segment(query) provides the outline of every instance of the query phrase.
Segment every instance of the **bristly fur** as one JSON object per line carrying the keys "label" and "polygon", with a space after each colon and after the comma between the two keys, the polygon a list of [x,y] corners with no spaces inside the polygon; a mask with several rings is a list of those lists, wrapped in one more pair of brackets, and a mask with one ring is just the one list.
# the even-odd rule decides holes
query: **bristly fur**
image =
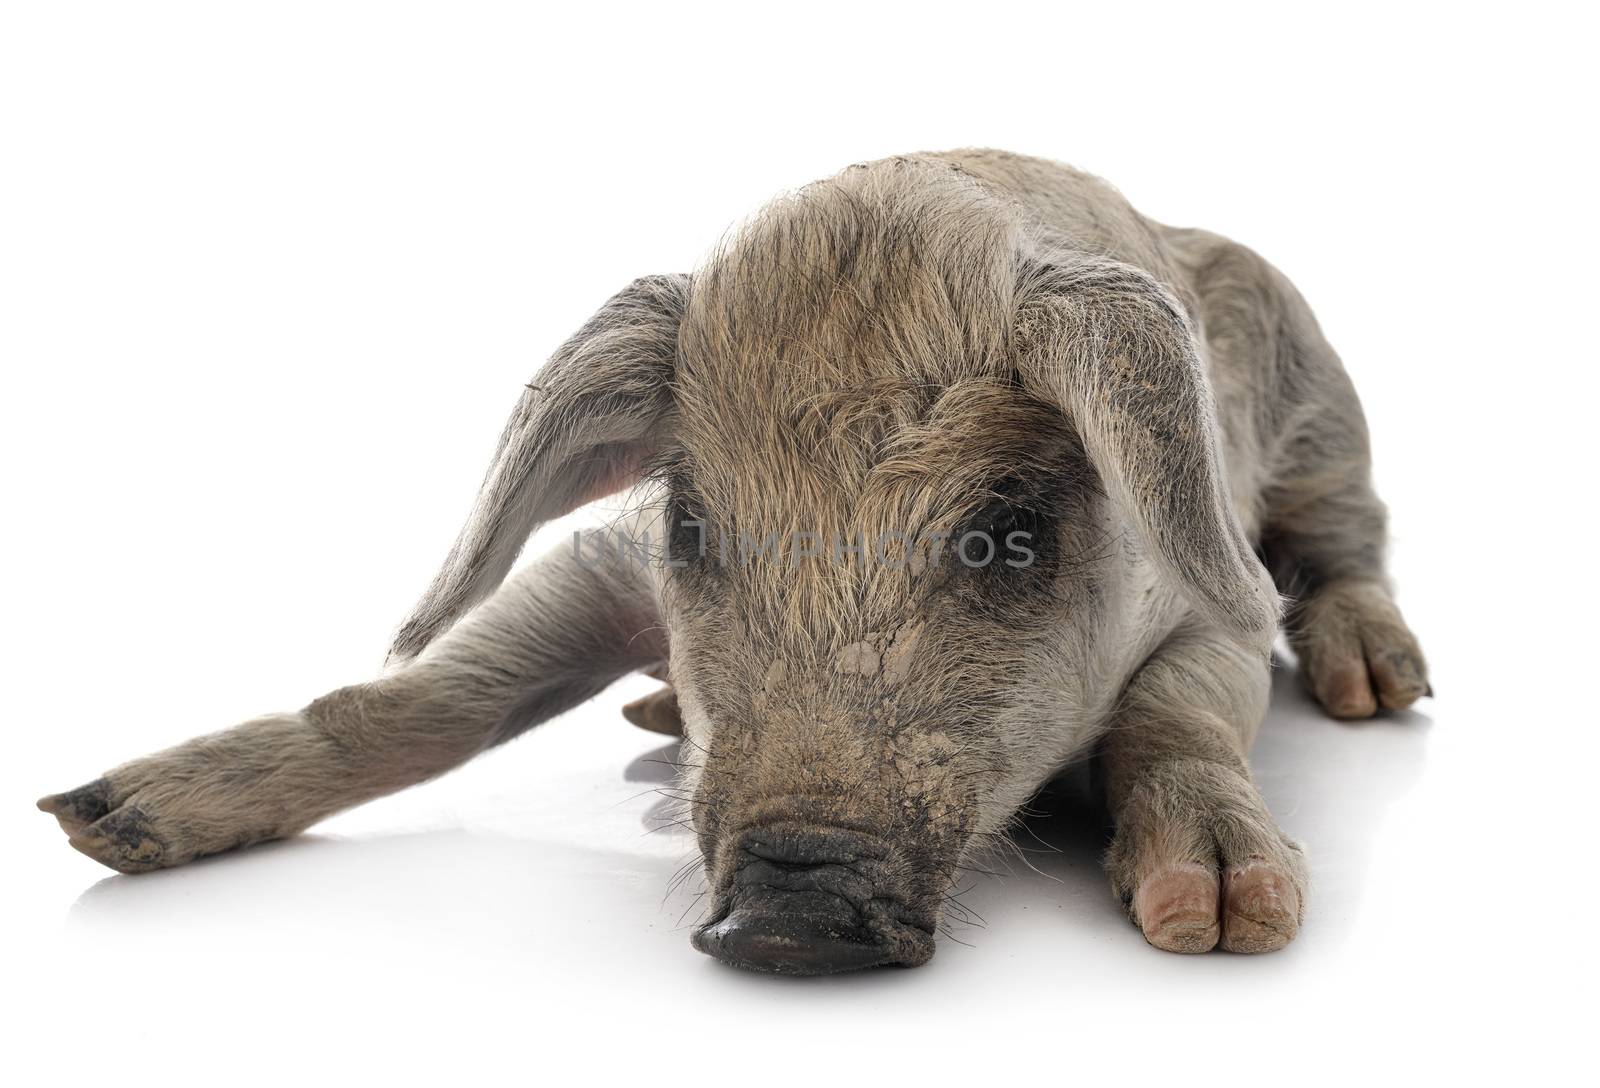
{"label": "bristly fur", "polygon": [[[646,276],[619,292],[559,351],[523,394],[457,545],[396,639],[390,675],[321,697],[301,712],[261,720],[122,766],[84,788],[44,800],[80,849],[116,868],[137,872],[296,831],[337,810],[436,774],[586,699],[629,670],[670,676],[671,695],[629,711],[650,728],[681,727],[690,756],[675,793],[699,839],[710,911],[696,941],[731,962],[785,972],[927,959],[958,875],[1001,838],[1025,800],[1066,763],[1091,753],[1116,832],[1106,860],[1113,887],[1153,944],[1178,951],[1269,951],[1294,936],[1307,890],[1301,851],[1278,830],[1251,782],[1245,756],[1263,715],[1281,591],[1306,682],[1332,714],[1357,717],[1408,704],[1428,690],[1422,656],[1393,603],[1383,572],[1384,509],[1371,490],[1365,422],[1344,370],[1294,287],[1254,252],[1220,237],[1146,220],[1106,183],[1056,162],[972,149],[864,163],[778,199],[734,232],[693,275]],[[611,532],[653,541],[646,563],[593,564],[565,547],[501,586],[520,547],[539,523],[632,484],[642,500]],[[929,536],[1026,525],[1032,562],[979,569],[917,548]],[[869,561],[865,551],[898,533],[897,563]]]}

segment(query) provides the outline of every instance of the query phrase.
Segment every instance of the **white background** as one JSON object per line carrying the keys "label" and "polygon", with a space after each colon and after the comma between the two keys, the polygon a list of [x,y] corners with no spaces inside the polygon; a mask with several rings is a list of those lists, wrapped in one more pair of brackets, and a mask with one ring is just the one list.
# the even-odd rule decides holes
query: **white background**
{"label": "white background", "polygon": [[[475,1083],[486,1074],[532,1082],[1149,1082],[1399,1080],[1460,1073],[1560,1080],[1593,1070],[1595,702],[1592,486],[1595,391],[1592,33],[1564,6],[1473,7],[1116,5],[1114,17],[1065,4],[624,6],[268,4],[6,4],[0,30],[0,439],[4,477],[5,674],[3,1059],[9,1083]],[[1255,760],[1268,801],[1313,855],[1315,891],[1300,940],[1272,957],[1171,957],[1148,948],[1115,908],[1096,863],[1094,831],[1069,809],[1021,842],[1037,870],[982,882],[964,897],[985,919],[919,970],[795,982],[735,973],[690,950],[691,894],[665,892],[692,843],[672,829],[650,834],[662,745],[616,714],[636,680],[443,780],[334,819],[303,839],[144,877],[115,876],[75,853],[31,802],[131,757],[372,675],[389,636],[452,540],[519,384],[595,306],[634,275],[689,269],[726,227],[771,195],[867,157],[972,143],[1062,158],[1110,178],[1148,215],[1229,233],[1285,268],[1312,302],[1368,404],[1403,605],[1430,655],[1438,697],[1411,713],[1351,726],[1320,718],[1284,674]]]}

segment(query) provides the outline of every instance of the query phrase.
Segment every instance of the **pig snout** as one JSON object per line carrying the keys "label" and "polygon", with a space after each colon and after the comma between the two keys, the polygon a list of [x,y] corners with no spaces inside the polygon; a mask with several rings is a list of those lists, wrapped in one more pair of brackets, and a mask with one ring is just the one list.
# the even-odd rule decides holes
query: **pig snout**
{"label": "pig snout", "polygon": [[815,975],[886,965],[916,966],[933,955],[932,924],[923,924],[902,891],[885,845],[871,837],[843,830],[770,828],[748,831],[738,837],[731,860],[733,874],[717,917],[694,934],[694,947],[728,964],[762,972]]}

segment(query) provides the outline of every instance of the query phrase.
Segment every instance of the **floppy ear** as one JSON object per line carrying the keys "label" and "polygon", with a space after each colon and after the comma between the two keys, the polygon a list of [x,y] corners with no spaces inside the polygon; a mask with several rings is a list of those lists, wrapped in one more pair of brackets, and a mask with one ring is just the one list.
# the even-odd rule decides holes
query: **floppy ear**
{"label": "floppy ear", "polygon": [[1181,303],[1155,279],[1131,266],[1103,258],[1088,257],[1032,267],[1024,278],[1017,328],[1024,383],[1036,397],[1058,404],[1077,430],[1111,500],[1125,513],[1142,545],[1164,573],[1207,618],[1266,651],[1275,635],[1280,602],[1269,576],[1245,538],[1226,489],[1213,399],[1192,327]]}
{"label": "floppy ear", "polygon": [[540,525],[585,503],[630,486],[640,478],[642,464],[660,449],[674,412],[670,387],[675,367],[679,327],[688,296],[689,276],[676,275],[639,278],[612,298],[556,352],[527,387],[503,434],[472,511],[438,574],[397,635],[389,656],[391,662],[409,660],[504,580],[528,536]]}

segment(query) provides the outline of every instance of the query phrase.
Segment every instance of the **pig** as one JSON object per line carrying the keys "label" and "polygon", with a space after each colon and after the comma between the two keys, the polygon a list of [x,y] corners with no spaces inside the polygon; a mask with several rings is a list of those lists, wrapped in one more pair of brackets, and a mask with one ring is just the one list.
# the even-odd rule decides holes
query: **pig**
{"label": "pig", "polygon": [[[138,873],[297,833],[335,812],[438,775],[591,698],[627,673],[650,672],[671,685],[626,710],[641,725],[682,735],[682,791],[710,893],[693,945],[732,966],[803,975],[929,960],[957,872],[1005,839],[1025,802],[1067,766],[1088,762],[1112,829],[1104,860],[1113,893],[1152,946],[1179,953],[1275,951],[1297,935],[1307,898],[1303,849],[1278,827],[1253,782],[1246,757],[1267,707],[1274,641],[1282,627],[1309,692],[1335,718],[1362,719],[1431,695],[1423,655],[1396,606],[1385,570],[1385,509],[1372,489],[1367,428],[1352,384],[1297,289],[1255,252],[1215,234],[1150,221],[1103,180],[1058,163],[994,150],[958,150],[869,161],[778,198],[727,236],[695,273],[643,276],[617,293],[557,351],[520,396],[464,529],[396,639],[380,677],[120,766],[80,788],[40,800],[81,852],[123,873]],[[538,526],[595,499],[633,489],[625,515],[510,575],[523,543]]]}

